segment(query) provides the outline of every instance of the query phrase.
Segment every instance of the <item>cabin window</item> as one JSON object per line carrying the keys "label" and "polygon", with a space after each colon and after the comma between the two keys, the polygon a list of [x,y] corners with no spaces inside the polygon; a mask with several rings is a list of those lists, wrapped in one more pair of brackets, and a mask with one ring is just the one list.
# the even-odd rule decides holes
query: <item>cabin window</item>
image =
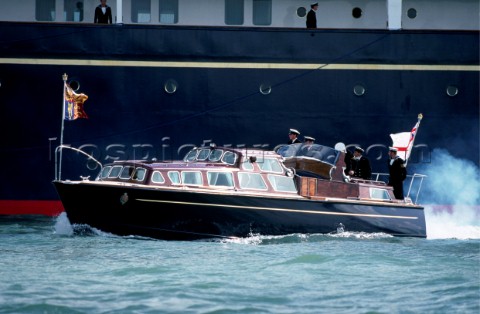
{"label": "cabin window", "polygon": [[225,24],[228,25],[243,25],[244,23],[244,0],[225,0]]}
{"label": "cabin window", "polygon": [[238,175],[240,186],[243,189],[267,190],[267,187],[261,175],[257,173],[253,173],[240,172]]}
{"label": "cabin window", "polygon": [[173,184],[180,184],[180,176],[178,171],[171,171],[167,173],[170,180]]}
{"label": "cabin window", "polygon": [[102,179],[107,178],[110,171],[112,167],[110,166],[104,166],[100,174],[100,178]]}
{"label": "cabin window", "polygon": [[270,183],[275,191],[284,192],[297,192],[293,177],[280,176],[276,175],[268,174],[268,179]]}
{"label": "cabin window", "polygon": [[391,199],[389,194],[387,190],[383,189],[375,188],[370,188],[370,198],[375,199],[385,200],[389,200]]}
{"label": "cabin window", "polygon": [[196,159],[200,161],[203,161],[207,159],[210,154],[210,149],[201,149]]}
{"label": "cabin window", "polygon": [[203,183],[201,172],[197,171],[183,171],[182,174],[182,181],[184,184],[191,185],[202,185]]}
{"label": "cabin window", "polygon": [[222,163],[223,162],[230,165],[234,165],[236,161],[237,157],[238,156],[234,153],[229,151],[226,151],[222,159]]}
{"label": "cabin window", "polygon": [[151,8],[150,0],[136,0],[131,2],[131,18],[132,22],[137,23],[150,23],[151,16],[151,12],[150,8]]}
{"label": "cabin window", "polygon": [[277,159],[267,158],[266,158],[262,160],[264,161],[257,161],[257,162],[259,166],[262,171],[271,172],[282,173],[283,171],[282,167],[281,167],[280,163]]}
{"label": "cabin window", "polygon": [[211,161],[215,162],[220,160],[223,154],[223,150],[217,149],[213,150],[212,150],[208,159]]}
{"label": "cabin window", "polygon": [[56,19],[56,0],[36,0],[35,13],[35,17],[37,21],[55,21]]}
{"label": "cabin window", "polygon": [[136,168],[135,172],[133,176],[133,179],[140,182],[144,180],[146,173],[146,169],[142,168]]}
{"label": "cabin window", "polygon": [[125,166],[121,172],[120,176],[118,176],[122,179],[130,179],[132,174],[134,170],[134,167],[132,166]]}
{"label": "cabin window", "polygon": [[165,180],[162,174],[158,171],[154,171],[152,175],[151,181],[154,183],[158,183],[161,184],[165,183]]}
{"label": "cabin window", "polygon": [[254,167],[250,160],[249,159],[245,159],[242,164],[242,169],[247,170],[253,170],[254,168]]}
{"label": "cabin window", "polygon": [[122,166],[116,165],[118,166],[113,166],[108,176],[108,178],[117,178],[121,172],[121,171],[123,168],[123,166]]}
{"label": "cabin window", "polygon": [[82,0],[70,1],[72,0],[64,0],[64,8],[65,20],[68,21],[79,22],[83,21],[84,15],[84,1]]}
{"label": "cabin window", "polygon": [[159,3],[159,22],[163,24],[174,24],[178,23],[178,0],[160,0]]}
{"label": "cabin window", "polygon": [[253,24],[256,25],[271,25],[272,21],[272,0],[253,0]]}
{"label": "cabin window", "polygon": [[198,151],[199,150],[194,149],[192,150],[184,157],[184,161],[187,162],[195,161]]}
{"label": "cabin window", "polygon": [[233,177],[231,172],[207,172],[208,185],[213,186],[217,186],[234,187]]}

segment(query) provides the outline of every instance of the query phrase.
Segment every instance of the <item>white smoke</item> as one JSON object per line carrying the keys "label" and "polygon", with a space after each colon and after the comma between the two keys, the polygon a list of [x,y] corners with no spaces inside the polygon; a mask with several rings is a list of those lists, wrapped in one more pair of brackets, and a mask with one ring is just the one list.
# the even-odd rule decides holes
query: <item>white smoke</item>
{"label": "white smoke", "polygon": [[428,177],[425,182],[425,188],[422,193],[422,203],[429,204],[425,206],[425,211],[427,230],[427,238],[432,239],[445,239],[449,238],[464,239],[480,239],[480,171],[478,166],[471,161],[461,160],[454,157],[446,150],[437,149],[432,152],[432,162],[424,172]]}

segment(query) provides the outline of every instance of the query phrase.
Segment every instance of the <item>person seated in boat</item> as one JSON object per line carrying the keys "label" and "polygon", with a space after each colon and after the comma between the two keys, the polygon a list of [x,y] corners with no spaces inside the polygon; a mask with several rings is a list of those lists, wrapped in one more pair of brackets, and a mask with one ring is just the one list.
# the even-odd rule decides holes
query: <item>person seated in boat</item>
{"label": "person seated in boat", "polygon": [[356,145],[353,155],[349,152],[347,152],[346,157],[346,171],[345,169],[346,174],[352,177],[357,178],[361,178],[366,180],[370,180],[371,176],[371,168],[369,160],[363,154],[364,150],[360,147]]}
{"label": "person seated in boat", "polygon": [[393,187],[393,192],[396,199],[404,199],[403,190],[403,182],[406,178],[407,174],[406,168],[404,160],[397,155],[398,149],[390,146],[389,151],[389,160],[388,164],[389,172],[389,180],[387,185]]}
{"label": "person seated in boat", "polygon": [[294,129],[290,129],[289,132],[289,142],[288,140],[287,144],[292,144],[301,143],[301,142],[298,138],[298,137],[300,134],[300,132],[298,130]]}
{"label": "person seated in boat", "polygon": [[302,146],[298,155],[304,156],[313,157],[313,153],[312,146],[314,144],[315,138],[314,138],[310,136],[304,136],[304,145]]}

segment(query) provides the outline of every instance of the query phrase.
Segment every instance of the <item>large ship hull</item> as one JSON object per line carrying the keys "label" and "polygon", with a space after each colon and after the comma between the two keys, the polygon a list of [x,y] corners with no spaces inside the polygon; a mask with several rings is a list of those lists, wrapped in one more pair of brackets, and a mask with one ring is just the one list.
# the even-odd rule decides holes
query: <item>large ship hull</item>
{"label": "large ship hull", "polygon": [[[479,31],[306,30],[300,29],[124,25],[104,26],[78,24],[0,23],[0,120],[0,129],[4,135],[0,158],[5,167],[0,192],[1,212],[24,206],[36,207],[35,201],[53,201],[60,204],[50,182],[54,175],[54,148],[59,144],[63,96],[62,73],[68,73],[70,82],[80,84],[80,91],[90,96],[84,107],[90,119],[66,122],[63,142],[87,151],[103,162],[126,158],[170,160],[181,158],[188,149],[211,141],[223,145],[259,146],[270,149],[287,141],[288,128],[293,127],[332,146],[338,141],[364,146],[375,172],[386,172],[387,147],[392,143],[388,134],[410,130],[419,112],[425,115],[409,165],[429,167],[430,153],[435,148],[447,149],[456,157],[479,162]],[[62,178],[78,179],[78,175],[95,177],[99,169],[80,154],[64,153]],[[78,163],[85,163],[84,171],[78,173]]]}

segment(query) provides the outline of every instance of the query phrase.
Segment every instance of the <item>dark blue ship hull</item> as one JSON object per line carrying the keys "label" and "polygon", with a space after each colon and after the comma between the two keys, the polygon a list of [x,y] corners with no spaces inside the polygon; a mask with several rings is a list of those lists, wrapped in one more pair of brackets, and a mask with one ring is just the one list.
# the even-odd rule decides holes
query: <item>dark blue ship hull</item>
{"label": "dark blue ship hull", "polygon": [[[103,26],[78,24],[0,23],[0,130],[3,135],[0,160],[4,167],[0,193],[0,206],[2,201],[59,200],[50,182],[54,177],[54,148],[59,144],[63,90],[62,74],[67,73],[72,84],[80,83],[80,91],[90,96],[84,106],[89,118],[65,123],[64,142],[91,153],[103,163],[118,159],[179,159],[191,148],[211,141],[223,145],[259,146],[271,149],[287,141],[288,128],[293,127],[332,146],[338,142],[365,147],[375,172],[386,172],[387,147],[391,144],[389,133],[410,131],[419,112],[425,117],[415,142],[416,147],[409,163],[429,167],[431,150],[443,147],[457,157],[479,162],[479,31],[305,30],[299,29],[236,28],[126,25]],[[99,169],[79,154],[65,151],[62,178],[78,179],[79,175],[95,177]],[[447,87],[459,89],[455,96],[447,96]],[[354,87],[364,88],[363,96],[354,94]],[[79,163],[85,163],[84,172],[77,172]]]}

